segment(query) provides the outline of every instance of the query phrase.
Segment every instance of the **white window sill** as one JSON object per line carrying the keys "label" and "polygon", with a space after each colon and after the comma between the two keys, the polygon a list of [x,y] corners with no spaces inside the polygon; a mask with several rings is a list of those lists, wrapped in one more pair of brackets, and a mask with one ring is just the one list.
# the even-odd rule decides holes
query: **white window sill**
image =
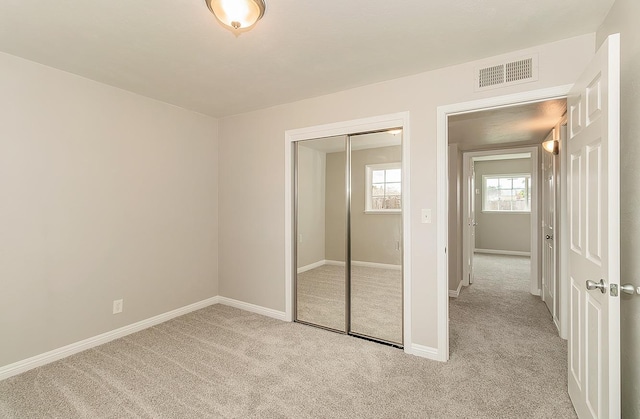
{"label": "white window sill", "polygon": [[364,213],[367,214],[401,214],[402,212],[402,210],[365,210]]}

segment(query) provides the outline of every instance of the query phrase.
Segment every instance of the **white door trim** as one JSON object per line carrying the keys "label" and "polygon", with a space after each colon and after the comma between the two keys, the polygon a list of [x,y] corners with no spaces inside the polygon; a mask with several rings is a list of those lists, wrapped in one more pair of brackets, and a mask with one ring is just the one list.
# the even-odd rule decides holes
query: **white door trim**
{"label": "white door trim", "polygon": [[[463,177],[468,176],[471,161],[476,157],[481,157],[497,155],[520,154],[529,154],[531,159],[531,208],[530,227],[531,231],[530,248],[531,267],[530,280],[530,293],[534,295],[540,295],[541,289],[539,267],[539,230],[538,226],[540,225],[539,196],[540,187],[538,181],[540,177],[539,154],[539,147],[531,146],[526,147],[468,152],[463,153]],[[463,196],[463,206],[466,206],[470,199],[468,187],[464,189]],[[466,246],[466,241],[470,240],[468,228],[463,231],[463,240]],[[467,279],[465,285],[468,285],[468,277]],[[470,250],[465,246],[467,252]]]}
{"label": "white door trim", "polygon": [[403,209],[402,213],[403,233],[403,323],[404,330],[403,335],[404,352],[413,354],[411,303],[411,231],[410,222],[411,218],[410,193],[410,140],[409,111],[392,114],[290,130],[285,131],[284,151],[285,157],[285,319],[290,322],[294,320],[293,305],[294,298],[292,253],[294,240],[292,236],[293,210],[293,172],[292,151],[293,143],[297,141],[343,135],[401,127],[403,131],[402,138],[402,173]]}
{"label": "white door trim", "polygon": [[[475,198],[473,205],[470,203],[472,197],[476,198],[470,193],[472,189],[476,189],[475,180],[475,168],[472,169],[471,160],[466,153],[462,153],[463,157],[462,170],[462,178],[464,181],[464,188],[462,188],[462,207],[464,214],[462,225],[462,258],[463,262],[462,271],[463,276],[462,280],[463,286],[469,286],[472,282],[472,277],[473,257],[475,253],[475,227],[476,223]],[[474,225],[469,224],[474,222]]]}
{"label": "white door trim", "polygon": [[559,174],[558,192],[559,198],[557,203],[559,211],[558,210],[557,221],[559,225],[558,231],[560,239],[557,243],[559,247],[558,252],[558,270],[557,274],[559,297],[559,336],[567,341],[569,332],[569,292],[568,267],[569,249],[568,204],[568,196],[567,198],[568,185],[567,178],[568,174],[567,165],[568,161],[567,154],[567,122],[566,116],[560,126],[560,150],[559,157],[560,167]]}
{"label": "white door trim", "polygon": [[448,283],[447,272],[448,256],[446,251],[448,236],[447,230],[448,226],[448,205],[447,201],[448,173],[447,147],[448,143],[448,115],[465,113],[483,109],[497,108],[550,99],[566,97],[572,85],[564,85],[549,88],[529,91],[508,95],[488,98],[472,101],[440,106],[437,109],[437,199],[438,203],[437,242],[438,255],[437,262],[438,336],[438,352],[442,361],[448,360],[449,356],[448,293]]}

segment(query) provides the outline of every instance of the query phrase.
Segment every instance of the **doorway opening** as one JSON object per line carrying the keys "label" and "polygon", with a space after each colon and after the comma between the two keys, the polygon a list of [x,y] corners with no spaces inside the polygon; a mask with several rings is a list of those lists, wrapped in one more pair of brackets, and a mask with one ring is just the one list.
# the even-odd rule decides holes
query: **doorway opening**
{"label": "doorway opening", "polygon": [[[438,111],[438,139],[440,162],[446,162],[439,170],[440,181],[439,197],[445,196],[439,209],[446,218],[439,230],[439,241],[446,249],[439,272],[439,284],[446,287],[444,293],[439,293],[440,311],[453,321],[450,315],[449,298],[461,295],[474,284],[473,256],[477,254],[483,271],[489,266],[504,268],[512,262],[513,270],[521,273],[520,285],[525,284],[524,291],[526,298],[533,297],[545,308],[545,316],[551,318],[540,298],[542,286],[540,273],[542,269],[540,216],[542,209],[540,168],[541,144],[546,137],[554,133],[566,111],[566,96],[569,86],[440,107]],[[449,356],[449,323],[439,322],[439,335],[444,343],[439,349],[445,361]],[[484,219],[479,238],[475,233],[480,229],[480,222],[474,215],[475,210]],[[505,295],[501,304],[513,299]],[[518,217],[526,222],[515,223]],[[474,174],[475,164],[480,170]],[[452,336],[455,345],[457,336]],[[526,164],[530,170],[522,169]]]}
{"label": "doorway opening", "polygon": [[[452,142],[449,146],[450,158],[457,159],[450,164],[450,181],[454,184],[461,183],[459,199],[454,193],[450,195],[456,217],[450,217],[449,245],[451,252],[449,263],[450,296],[457,297],[462,288],[473,284],[476,276],[475,263],[477,254],[527,257],[529,269],[524,279],[528,284],[523,284],[530,293],[536,295],[541,294],[538,279],[539,254],[538,249],[539,238],[536,233],[539,222],[539,178],[538,174],[539,146],[534,146],[478,151],[465,151],[466,145]],[[456,130],[456,116],[450,119],[451,139],[461,139]],[[455,233],[462,231],[460,247],[456,241]],[[462,157],[461,177],[457,162],[459,153]],[[562,112],[560,103],[554,112]],[[461,266],[456,265],[457,261],[462,261]],[[485,261],[493,258],[483,257]],[[480,124],[488,122],[484,119]]]}
{"label": "doorway opening", "polygon": [[568,393],[579,416],[620,417],[620,256],[620,219],[619,161],[620,139],[620,34],[613,34],[606,39],[574,84],[437,107],[438,179],[438,212],[441,216],[438,225],[438,304],[438,354],[444,362],[449,356],[448,256],[447,251],[448,229],[448,117],[455,114],[561,98],[568,98],[566,138],[558,140],[560,160],[561,215],[560,248],[564,253],[559,257],[560,267],[560,313],[568,313],[560,321],[561,336],[567,336],[568,372]]}
{"label": "doorway opening", "polygon": [[[451,296],[457,298],[466,292],[451,308],[451,320],[454,328],[460,333],[469,321],[456,313],[470,307],[484,307],[481,317],[498,318],[510,315],[516,326],[520,328],[559,325],[557,305],[558,288],[555,239],[556,189],[548,187],[557,185],[554,160],[555,155],[544,150],[540,145],[550,137],[555,140],[566,113],[566,99],[553,99],[494,109],[455,114],[448,116],[449,194],[449,287]],[[474,330],[482,329],[483,324],[473,322]],[[458,243],[456,235],[460,230],[462,241]],[[528,326],[527,319],[539,319]],[[547,164],[541,168],[541,158]],[[520,322],[514,320],[524,315]],[[479,342],[467,343],[476,346]]]}

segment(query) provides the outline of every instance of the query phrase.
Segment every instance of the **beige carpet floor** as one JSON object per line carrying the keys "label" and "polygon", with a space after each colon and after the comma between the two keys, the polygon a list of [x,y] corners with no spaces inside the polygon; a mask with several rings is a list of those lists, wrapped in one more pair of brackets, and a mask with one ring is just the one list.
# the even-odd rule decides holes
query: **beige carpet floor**
{"label": "beige carpet floor", "polygon": [[[357,266],[352,266],[351,331],[363,335],[402,344],[403,322],[402,279],[402,271],[389,269]],[[324,265],[317,268],[298,274],[297,296],[297,318],[302,321],[338,330],[345,331],[345,268],[340,266]]]}
{"label": "beige carpet floor", "polygon": [[566,346],[554,330],[544,303],[526,292],[526,281],[517,268],[512,272],[508,267],[514,259],[486,263],[488,279],[482,277],[483,270],[479,265],[476,283],[451,302],[451,358],[449,363],[434,362],[405,354],[399,349],[299,324],[283,322],[221,305],[212,306],[0,382],[0,417],[5,418],[125,418],[134,417],[157,418],[490,418],[575,418],[566,390]]}

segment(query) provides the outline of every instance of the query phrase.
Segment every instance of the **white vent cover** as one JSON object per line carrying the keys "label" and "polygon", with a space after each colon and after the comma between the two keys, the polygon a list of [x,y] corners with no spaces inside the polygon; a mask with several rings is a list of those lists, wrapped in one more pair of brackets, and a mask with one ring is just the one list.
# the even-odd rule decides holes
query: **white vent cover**
{"label": "white vent cover", "polygon": [[522,57],[515,60],[488,66],[477,69],[476,74],[476,81],[475,85],[476,91],[491,89],[535,81],[538,79],[538,62],[537,55],[526,57]]}
{"label": "white vent cover", "polygon": [[499,84],[503,84],[505,81],[505,67],[506,66],[502,65],[495,66],[483,68],[479,70],[478,87],[483,88]]}

